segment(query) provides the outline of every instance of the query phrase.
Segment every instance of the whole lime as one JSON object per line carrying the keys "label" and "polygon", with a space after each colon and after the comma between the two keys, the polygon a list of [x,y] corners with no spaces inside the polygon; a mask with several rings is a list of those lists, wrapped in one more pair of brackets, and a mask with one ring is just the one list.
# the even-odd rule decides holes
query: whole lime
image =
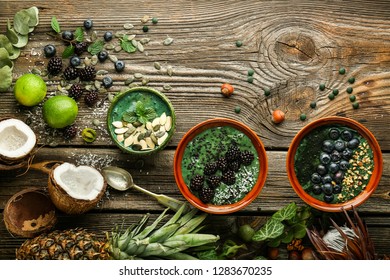
{"label": "whole lime", "polygon": [[63,96],[59,95],[50,98],[46,100],[43,106],[43,117],[45,121],[50,127],[55,128],[63,128],[72,124],[75,120],[77,116],[78,112],[78,107],[76,101],[68,96]]}
{"label": "whole lime", "polygon": [[22,105],[30,107],[38,104],[45,98],[47,91],[47,87],[45,81],[39,76],[31,73],[27,73],[18,78],[15,84],[14,89],[14,95],[17,101]]}

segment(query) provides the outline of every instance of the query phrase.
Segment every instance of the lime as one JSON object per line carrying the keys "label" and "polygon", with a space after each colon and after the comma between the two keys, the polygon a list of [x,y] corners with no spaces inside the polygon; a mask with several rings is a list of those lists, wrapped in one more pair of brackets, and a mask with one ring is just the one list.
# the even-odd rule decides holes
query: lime
{"label": "lime", "polygon": [[47,86],[43,79],[39,76],[31,73],[27,73],[18,78],[15,84],[14,89],[14,94],[17,101],[21,104],[29,107],[34,106],[38,104],[45,98],[47,90]]}
{"label": "lime", "polygon": [[46,100],[43,106],[43,117],[45,121],[50,127],[55,128],[63,128],[72,124],[75,120],[77,116],[78,112],[78,108],[77,104],[75,100],[67,96],[63,96],[59,95],[60,96],[55,96],[50,98]]}

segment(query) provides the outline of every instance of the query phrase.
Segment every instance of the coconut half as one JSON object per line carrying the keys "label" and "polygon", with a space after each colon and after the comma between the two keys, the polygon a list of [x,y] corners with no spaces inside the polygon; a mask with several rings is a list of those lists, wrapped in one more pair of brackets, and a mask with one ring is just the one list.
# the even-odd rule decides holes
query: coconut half
{"label": "coconut half", "polygon": [[9,118],[0,121],[0,162],[10,164],[22,161],[24,159],[29,156],[30,156],[36,145],[37,139],[35,134],[31,128],[26,124],[22,121],[17,119]]}
{"label": "coconut half", "polygon": [[50,196],[56,207],[65,213],[70,214],[81,214],[94,208],[97,204],[104,194],[107,187],[107,184],[102,175],[97,169],[89,166],[77,166],[66,162],[59,165],[55,165],[50,173],[48,187]]}
{"label": "coconut half", "polygon": [[6,227],[9,232],[14,235],[27,238],[32,238],[44,232],[52,229],[56,223],[57,219],[54,205],[47,194],[42,190],[35,188],[28,188],[17,193],[10,198],[6,204],[3,214]]}

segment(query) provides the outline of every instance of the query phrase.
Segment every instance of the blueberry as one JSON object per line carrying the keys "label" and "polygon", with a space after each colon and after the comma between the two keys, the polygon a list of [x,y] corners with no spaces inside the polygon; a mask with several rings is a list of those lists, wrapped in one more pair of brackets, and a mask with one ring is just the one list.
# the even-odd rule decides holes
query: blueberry
{"label": "blueberry", "polygon": [[113,79],[109,76],[105,76],[107,77],[104,77],[102,81],[102,86],[103,84],[104,88],[110,88],[113,84]]}
{"label": "blueberry", "polygon": [[311,181],[315,184],[317,184],[321,182],[321,176],[317,173],[313,173],[311,176]]}
{"label": "blueberry", "polygon": [[351,159],[353,154],[352,150],[351,150],[347,148],[342,152],[342,158],[346,160],[347,160]]}
{"label": "blueberry", "polygon": [[329,203],[331,203],[334,199],[334,195],[332,194],[328,195],[324,195],[324,202]]}
{"label": "blueberry", "polygon": [[45,57],[49,58],[55,56],[56,52],[56,49],[54,45],[50,44],[44,47],[44,51]]}
{"label": "blueberry", "polygon": [[335,140],[339,138],[340,134],[339,130],[337,128],[333,128],[329,130],[329,137],[333,140]]}
{"label": "blueberry", "polygon": [[340,168],[340,169],[344,171],[348,169],[350,166],[349,162],[345,160],[341,160],[339,164]]}
{"label": "blueberry", "polygon": [[342,139],[346,141],[350,141],[353,137],[353,135],[351,131],[349,130],[344,130],[343,132],[342,130],[341,137]]}
{"label": "blueberry", "polygon": [[331,162],[331,158],[329,154],[325,153],[321,153],[320,158],[321,163],[322,163],[326,165],[330,163]]}
{"label": "blueberry", "polygon": [[338,171],[334,174],[333,178],[334,182],[337,182],[335,183],[339,184],[343,181],[344,177],[344,173],[342,171]]}
{"label": "blueberry", "polygon": [[322,148],[323,151],[329,153],[331,153],[334,148],[334,144],[333,141],[329,140],[325,140],[323,143]]}
{"label": "blueberry", "polygon": [[80,65],[81,63],[81,59],[77,56],[72,56],[70,59],[70,64],[74,67],[76,67]]}
{"label": "blueberry", "polygon": [[333,193],[336,194],[341,193],[342,187],[339,185],[334,185],[333,188]]}
{"label": "blueberry", "polygon": [[327,170],[326,166],[325,166],[321,164],[317,166],[317,173],[321,175],[323,175],[327,174]]}
{"label": "blueberry", "polygon": [[104,62],[108,57],[108,52],[104,50],[103,50],[99,52],[98,55],[98,59],[100,62]]}
{"label": "blueberry", "polygon": [[115,68],[117,72],[122,72],[124,70],[125,66],[125,62],[120,60],[119,60],[115,62]]}
{"label": "blueberry", "polygon": [[105,41],[107,42],[112,40],[113,38],[113,33],[109,31],[107,31],[106,33],[105,31],[104,37],[103,35]]}
{"label": "blueberry", "polygon": [[326,175],[322,177],[322,183],[325,184],[333,182],[332,181],[332,177],[330,175]]}
{"label": "blueberry", "polygon": [[88,20],[85,20],[83,24],[84,28],[88,30],[92,28],[93,26],[93,21],[90,19],[86,19]]}
{"label": "blueberry", "polygon": [[334,162],[336,162],[340,161],[342,156],[339,151],[335,150],[333,150],[330,156],[331,156],[331,160]]}
{"label": "blueberry", "polygon": [[329,195],[333,193],[333,188],[332,184],[328,183],[327,183],[323,185],[322,186],[322,191],[325,193],[323,194]]}
{"label": "blueberry", "polygon": [[358,147],[360,143],[359,139],[355,138],[352,139],[348,142],[347,147],[351,149],[354,149]]}
{"label": "blueberry", "polygon": [[62,34],[62,39],[66,40],[67,41],[72,41],[74,39],[74,35],[73,32],[69,31],[63,31]]}
{"label": "blueberry", "polygon": [[314,185],[312,188],[312,190],[313,194],[318,195],[322,193],[322,189],[320,185]]}
{"label": "blueberry", "polygon": [[334,147],[337,151],[342,152],[345,148],[346,146],[344,141],[342,140],[336,140],[334,144]]}
{"label": "blueberry", "polygon": [[329,172],[333,173],[333,174],[337,172],[339,169],[339,165],[336,163],[333,162],[329,164]]}

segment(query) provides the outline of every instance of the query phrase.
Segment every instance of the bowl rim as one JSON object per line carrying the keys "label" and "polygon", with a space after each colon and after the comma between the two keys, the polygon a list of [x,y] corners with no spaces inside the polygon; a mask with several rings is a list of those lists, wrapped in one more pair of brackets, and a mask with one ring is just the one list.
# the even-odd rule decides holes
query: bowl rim
{"label": "bowl rim", "polygon": [[[179,143],[175,152],[174,159],[174,175],[177,186],[184,197],[195,207],[205,212],[212,214],[227,214],[235,212],[249,205],[253,200],[257,198],[265,184],[268,170],[268,164],[266,152],[263,143],[255,132],[246,125],[236,120],[225,118],[215,118],[206,120],[196,125],[187,131]],[[250,139],[258,154],[258,157],[260,168],[256,183],[255,183],[250,192],[248,192],[244,198],[235,203],[227,205],[219,205],[205,204],[191,192],[188,186],[186,185],[182,176],[181,167],[184,151],[188,144],[195,136],[204,131],[211,128],[221,126],[230,126],[245,133]]]}
{"label": "bowl rim", "polygon": [[[300,198],[309,205],[319,210],[327,212],[342,212],[343,209],[348,210],[357,207],[366,201],[376,189],[381,177],[383,169],[383,162],[382,153],[379,144],[373,134],[362,124],[350,118],[337,116],[330,116],[315,120],[305,126],[295,135],[289,147],[286,160],[287,174],[291,185]],[[330,204],[314,198],[302,188],[295,174],[295,154],[299,145],[303,138],[315,128],[333,124],[337,124],[347,126],[357,131],[363,137],[367,140],[373,152],[374,164],[374,170],[366,187],[362,192],[352,199],[342,203]]]}
{"label": "bowl rim", "polygon": [[[140,86],[138,87],[134,87],[122,92],[115,96],[114,100],[113,100],[108,109],[107,114],[106,121],[108,133],[112,140],[119,149],[127,153],[138,156],[144,156],[153,154],[164,149],[167,145],[171,139],[176,129],[176,115],[175,110],[171,102],[167,96],[161,92],[151,87]],[[126,96],[135,92],[139,92],[140,91],[148,92],[158,96],[161,100],[163,102],[168,106],[170,114],[172,118],[172,129],[168,132],[168,136],[164,143],[156,148],[151,150],[141,151],[143,150],[137,151],[128,149],[121,143],[117,140],[113,131],[111,127],[111,118],[112,112],[117,104]]]}

